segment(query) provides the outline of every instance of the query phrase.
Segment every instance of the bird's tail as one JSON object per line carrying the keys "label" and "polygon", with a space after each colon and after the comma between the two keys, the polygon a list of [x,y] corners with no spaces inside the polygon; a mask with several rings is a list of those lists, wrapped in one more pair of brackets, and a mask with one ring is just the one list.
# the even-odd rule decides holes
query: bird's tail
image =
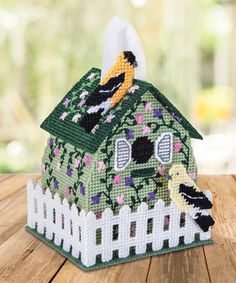
{"label": "bird's tail", "polygon": [[102,116],[103,109],[102,109],[95,113],[85,113],[85,114],[82,118],[79,123],[80,126],[86,130],[89,134],[94,127],[99,121]]}
{"label": "bird's tail", "polygon": [[194,219],[195,221],[200,227],[204,232],[207,232],[208,231],[210,226],[213,226],[215,222],[211,216],[209,215],[199,215]]}

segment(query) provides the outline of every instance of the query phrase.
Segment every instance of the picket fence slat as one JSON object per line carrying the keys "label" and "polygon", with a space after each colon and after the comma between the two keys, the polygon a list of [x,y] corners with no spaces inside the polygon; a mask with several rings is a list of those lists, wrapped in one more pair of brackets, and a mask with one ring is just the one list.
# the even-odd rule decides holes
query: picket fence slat
{"label": "picket fence slat", "polygon": [[[118,215],[113,215],[112,209],[106,208],[102,214],[102,217],[97,219],[93,212],[87,213],[83,210],[79,212],[75,204],[70,205],[65,197],[62,201],[58,194],[52,194],[49,189],[43,190],[35,181],[31,180],[27,185],[28,221],[28,226],[42,234],[48,239],[53,241],[55,245],[59,246],[66,251],[71,253],[73,257],[80,258],[82,263],[86,266],[91,266],[95,264],[97,256],[101,256],[102,263],[112,260],[114,252],[118,253],[118,258],[124,258],[130,255],[130,249],[133,248],[136,254],[144,254],[147,250],[147,244],[151,244],[153,251],[157,251],[163,248],[164,241],[168,240],[168,245],[170,248],[178,246],[180,242],[180,237],[184,237],[184,243],[189,244],[195,241],[196,234],[199,234],[201,240],[207,240],[211,238],[211,230],[204,232],[196,225],[192,218],[187,215],[182,215],[180,210],[172,203],[166,207],[163,200],[158,200],[155,204],[153,209],[148,209],[147,203],[141,203],[136,211],[132,213],[129,206],[125,205],[121,208]],[[210,191],[206,191],[207,198],[211,199],[211,195]]]}

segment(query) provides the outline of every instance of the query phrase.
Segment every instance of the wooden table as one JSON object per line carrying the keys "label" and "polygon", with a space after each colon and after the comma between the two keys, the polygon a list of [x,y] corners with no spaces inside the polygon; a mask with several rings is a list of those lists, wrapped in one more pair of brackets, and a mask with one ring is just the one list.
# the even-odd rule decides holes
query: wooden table
{"label": "wooden table", "polygon": [[213,213],[216,223],[213,229],[213,237],[216,244],[193,248],[173,253],[161,255],[111,267],[91,272],[85,272],[76,267],[69,261],[25,231],[25,227],[27,215],[26,198],[26,183],[28,179],[33,178],[39,179],[39,175],[34,175],[0,175],[0,282],[25,282],[23,283],[32,282],[94,282],[136,282],[134,283],[143,282],[208,282],[236,282],[236,177],[228,175],[226,176],[199,176],[199,184],[202,189],[209,188],[213,192],[214,206]]}

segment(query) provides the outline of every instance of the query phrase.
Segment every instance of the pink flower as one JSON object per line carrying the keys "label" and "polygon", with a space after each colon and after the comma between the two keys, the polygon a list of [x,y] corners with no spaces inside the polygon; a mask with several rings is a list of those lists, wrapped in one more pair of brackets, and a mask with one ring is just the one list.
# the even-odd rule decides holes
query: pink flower
{"label": "pink flower", "polygon": [[68,186],[65,190],[65,194],[68,199],[71,195],[71,188],[69,187]]}
{"label": "pink flower", "polygon": [[103,211],[98,211],[95,213],[96,217],[97,218],[102,218],[102,215]]}
{"label": "pink flower", "polygon": [[137,124],[140,124],[144,121],[143,120],[144,115],[142,114],[136,114],[135,116],[135,120]]}
{"label": "pink flower", "polygon": [[162,176],[164,176],[166,174],[166,170],[164,166],[160,166],[157,168],[157,172]]}
{"label": "pink flower", "polygon": [[63,121],[65,120],[65,119],[68,115],[68,113],[67,112],[63,112],[59,119]]}
{"label": "pink flower", "polygon": [[67,98],[66,98],[63,103],[64,106],[68,106],[71,101],[71,99]]}
{"label": "pink flower", "polygon": [[111,123],[112,121],[115,117],[115,115],[108,115],[106,119],[106,122]]}
{"label": "pink flower", "polygon": [[115,185],[116,185],[120,184],[121,180],[121,175],[115,175],[112,182],[114,186]]}
{"label": "pink flower", "polygon": [[74,163],[76,168],[78,168],[80,164],[80,159],[75,159]]}
{"label": "pink flower", "polygon": [[145,125],[141,127],[143,137],[144,135],[148,135],[149,134],[151,130],[149,126]]}
{"label": "pink flower", "polygon": [[182,143],[178,141],[176,142],[174,142],[173,145],[174,152],[177,153],[181,151],[183,147]]}
{"label": "pink flower", "polygon": [[197,178],[197,173],[194,171],[190,172],[188,174],[191,179],[195,181]]}
{"label": "pink flower", "polygon": [[85,166],[89,166],[92,160],[92,157],[91,157],[87,155],[83,158],[83,161]]}
{"label": "pink flower", "polygon": [[55,157],[59,157],[60,155],[60,150],[57,148],[55,148],[53,152]]}
{"label": "pink flower", "polygon": [[56,164],[56,171],[58,171],[59,172],[61,168],[61,164],[62,163],[58,162]]}
{"label": "pink flower", "polygon": [[97,171],[100,171],[98,172],[105,170],[106,168],[105,164],[103,160],[99,160],[101,161],[98,161]]}
{"label": "pink flower", "polygon": [[117,203],[120,205],[124,204],[124,195],[122,194],[123,195],[118,195],[116,198]]}
{"label": "pink flower", "polygon": [[96,74],[97,73],[91,73],[87,78],[87,80],[92,80]]}
{"label": "pink flower", "polygon": [[152,106],[152,102],[147,102],[144,107],[145,111],[148,112],[152,112],[153,110]]}

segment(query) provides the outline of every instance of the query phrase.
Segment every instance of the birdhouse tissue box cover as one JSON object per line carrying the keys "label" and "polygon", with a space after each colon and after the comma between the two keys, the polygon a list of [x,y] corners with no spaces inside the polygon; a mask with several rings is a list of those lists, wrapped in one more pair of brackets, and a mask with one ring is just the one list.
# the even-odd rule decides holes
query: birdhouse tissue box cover
{"label": "birdhouse tissue box cover", "polygon": [[191,138],[202,139],[200,134],[159,90],[146,81],[134,79],[136,67],[138,63],[132,51],[127,50],[121,52],[112,68],[101,79],[100,69],[93,68],[78,81],[40,126],[50,134],[44,153],[41,166],[41,185],[31,180],[28,184],[28,223],[27,230],[82,268],[88,270],[143,257],[179,250],[211,242],[211,227],[214,223],[211,214],[212,203],[210,191],[201,192],[196,184],[197,168],[191,145]]}

